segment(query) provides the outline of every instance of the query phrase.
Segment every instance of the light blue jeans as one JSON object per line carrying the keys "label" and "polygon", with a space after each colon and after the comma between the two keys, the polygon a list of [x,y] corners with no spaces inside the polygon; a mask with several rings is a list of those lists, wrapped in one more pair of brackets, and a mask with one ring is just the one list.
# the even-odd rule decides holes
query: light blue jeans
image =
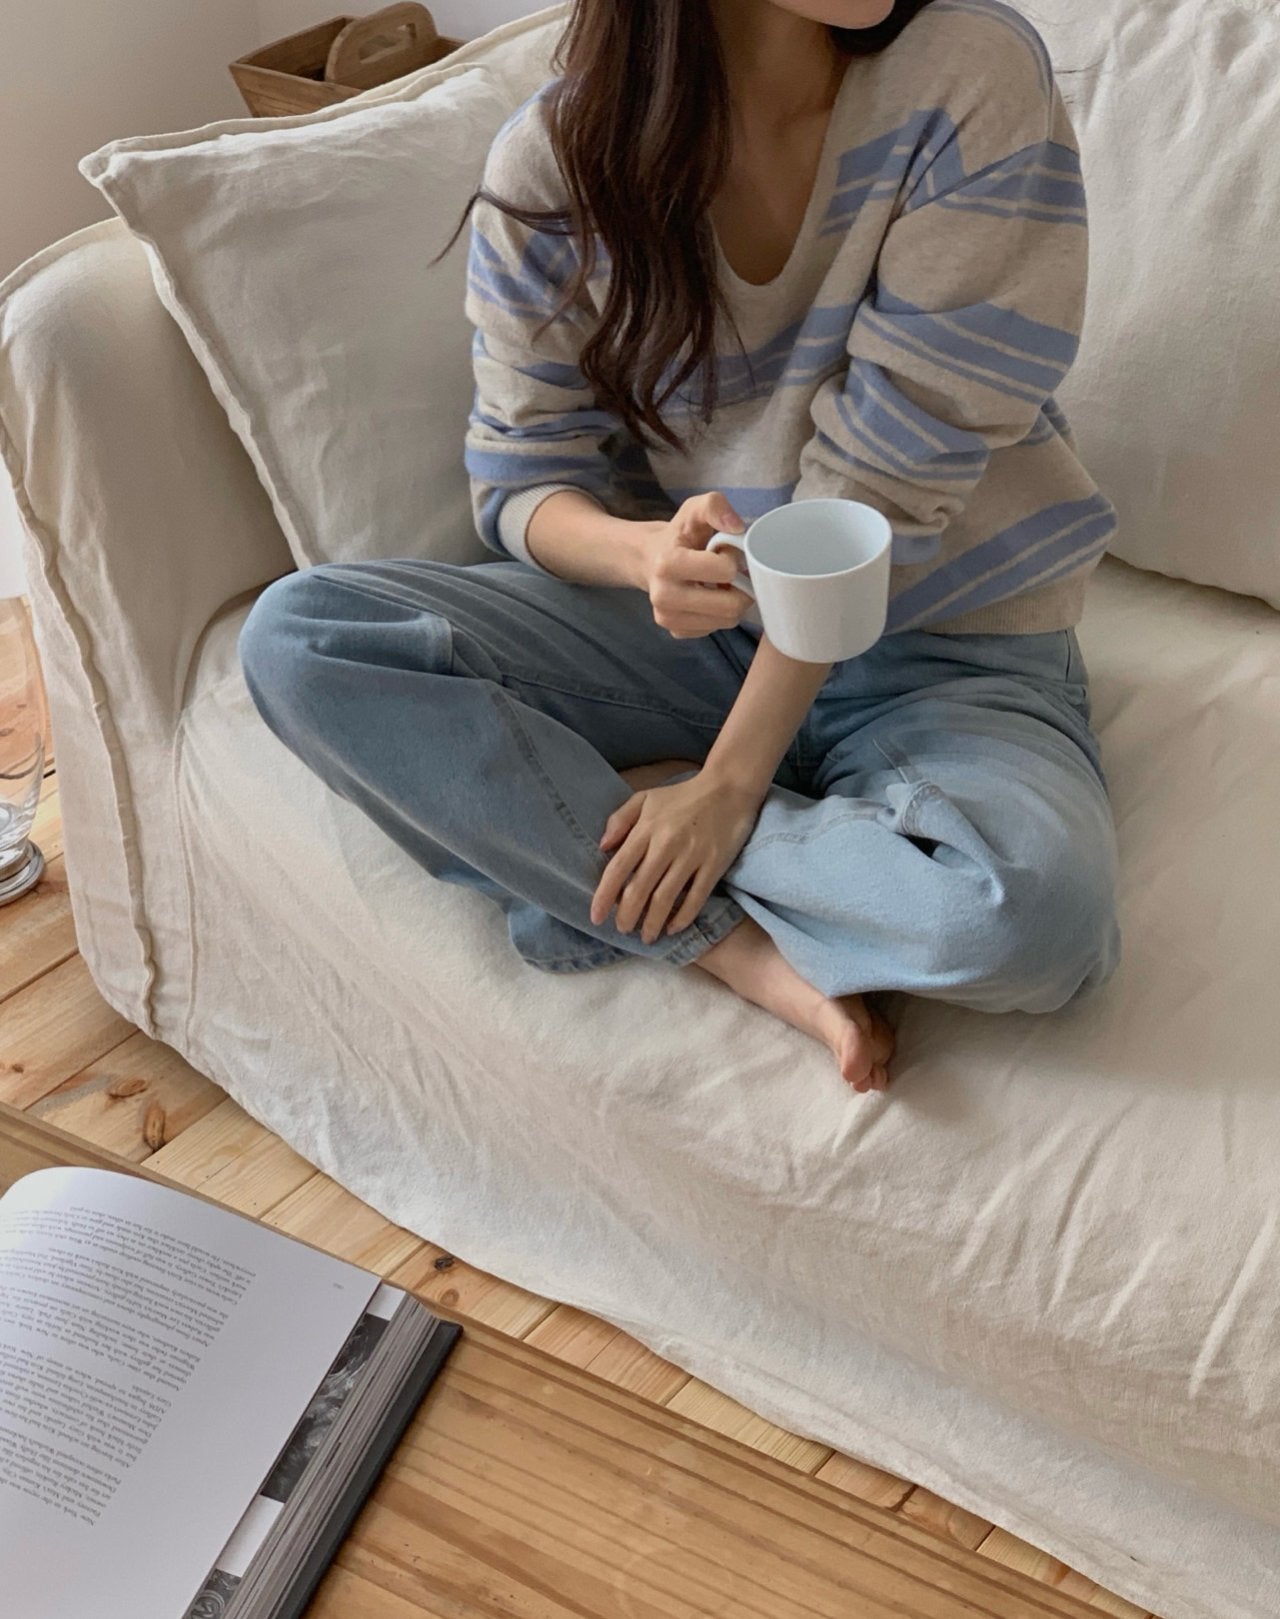
{"label": "light blue jeans", "polygon": [[1112,974],[1120,949],[1114,910],[1115,833],[1090,713],[1085,666],[1073,631],[1004,636],[899,632],[833,669],[778,770],[752,835],[693,925],[649,944],[589,918],[589,904],[607,859],[597,846],[607,818],[632,793],[618,771],[665,758],[704,760],[738,693],[757,641],[743,628],[682,642],[657,626],[643,592],[573,585],[513,561],[468,567],[414,560],[321,565],[283,577],[263,591],[243,627],[239,646],[249,689],[266,724],[335,791],[356,804],[432,875],[479,889],[503,907],[514,946],[526,962],[548,971],[582,971],[637,955],[690,964],[749,914],[806,980],[827,994],[899,990],[991,1011],[1050,1011]]}

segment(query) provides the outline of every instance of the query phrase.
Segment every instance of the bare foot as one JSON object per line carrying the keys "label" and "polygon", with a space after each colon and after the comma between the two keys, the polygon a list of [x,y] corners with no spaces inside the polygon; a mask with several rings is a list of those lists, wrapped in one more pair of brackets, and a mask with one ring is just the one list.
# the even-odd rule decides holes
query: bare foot
{"label": "bare foot", "polygon": [[859,994],[834,999],[823,996],[791,967],[767,933],[749,917],[693,964],[712,974],[742,996],[827,1044],[835,1055],[842,1077],[860,1092],[888,1089],[887,1064],[896,1043],[893,1029],[880,1014],[869,1008]]}
{"label": "bare foot", "polygon": [[663,785],[672,778],[687,771],[695,771],[701,768],[696,762],[685,760],[667,760],[619,771],[622,778],[638,792]]}

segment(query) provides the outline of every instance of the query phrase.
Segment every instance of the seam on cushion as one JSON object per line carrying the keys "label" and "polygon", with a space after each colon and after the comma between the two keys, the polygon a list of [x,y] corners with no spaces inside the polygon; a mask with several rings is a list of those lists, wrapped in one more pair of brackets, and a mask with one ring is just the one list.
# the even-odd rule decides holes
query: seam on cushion
{"label": "seam on cushion", "polygon": [[180,805],[179,784],[185,755],[186,733],[186,709],[184,705],[179,717],[170,753],[170,790],[173,800],[186,900],[188,924],[186,931],[188,940],[186,985],[184,998],[183,1031],[183,1050],[192,1049],[192,1024],[196,1000],[196,986],[198,971],[198,930],[195,924],[195,895],[185,816]]}
{"label": "seam on cushion", "polygon": [[250,458],[288,540],[292,542],[305,566],[329,560],[319,555],[314,536],[295,508],[293,500],[281,492],[288,486],[261,447],[260,441],[271,444],[271,435],[260,429],[243,397],[246,392],[242,379],[228,362],[222,349],[207,336],[205,319],[196,315],[192,304],[179,290],[153,237],[133,225],[127,227],[144,249],[154,279],[167,295],[160,298],[179,325],[232,428]]}
{"label": "seam on cushion", "polygon": [[25,467],[4,421],[0,415],[0,454],[8,469],[25,522],[39,549],[47,586],[56,599],[80,657],[80,666],[88,683],[93,702],[93,715],[106,753],[116,827],[120,838],[130,895],[129,918],[142,952],[144,971],[142,999],[143,1031],[154,1037],[156,1032],[154,995],[158,972],[153,937],[145,919],[142,866],[136,817],[123,814],[124,794],[131,805],[134,797],[121,736],[108,693],[93,656],[92,641],[85,621],[74,605],[56,559],[61,551],[60,543],[47,526],[36,517],[25,486]]}
{"label": "seam on cushion", "polygon": [[183,1050],[194,1050],[192,1026],[197,1003],[196,994],[199,966],[199,930],[196,925],[196,890],[185,814],[183,810],[180,785],[188,736],[189,700],[203,653],[214,628],[229,614],[255,598],[266,588],[265,584],[239,593],[212,614],[193,644],[184,677],[178,717],[170,750],[170,788],[174,810],[186,900],[188,941],[185,1004],[183,1019]]}
{"label": "seam on cushion", "polygon": [[69,233],[40,249],[21,262],[0,280],[0,307],[43,270],[76,249],[101,236],[107,238],[129,234],[128,228],[120,217],[114,213],[108,217]]}

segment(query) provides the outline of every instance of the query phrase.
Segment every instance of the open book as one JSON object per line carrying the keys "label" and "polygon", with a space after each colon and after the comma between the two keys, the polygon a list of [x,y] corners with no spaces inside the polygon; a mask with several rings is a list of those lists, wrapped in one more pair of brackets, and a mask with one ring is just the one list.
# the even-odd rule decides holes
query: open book
{"label": "open book", "polygon": [[299,1613],[461,1329],[374,1274],[179,1190],[100,1168],[48,1168],[21,1177],[0,1200],[0,1609],[22,1619],[278,1619]]}

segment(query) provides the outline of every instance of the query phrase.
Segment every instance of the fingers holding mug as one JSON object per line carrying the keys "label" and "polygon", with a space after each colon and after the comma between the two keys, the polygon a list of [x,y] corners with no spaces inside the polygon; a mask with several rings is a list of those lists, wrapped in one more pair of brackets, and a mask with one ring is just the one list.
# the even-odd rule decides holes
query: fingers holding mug
{"label": "fingers holding mug", "polygon": [[746,546],[743,539],[732,534],[718,533],[709,540],[706,550],[712,555],[723,556],[733,565],[734,572],[729,582],[754,601],[756,594],[750,578]]}
{"label": "fingers holding mug", "polygon": [[710,491],[687,498],[678,509],[672,521],[680,544],[693,549],[705,549],[709,540],[716,534],[723,531],[734,533],[744,532],[747,526],[724,494],[717,491]]}

